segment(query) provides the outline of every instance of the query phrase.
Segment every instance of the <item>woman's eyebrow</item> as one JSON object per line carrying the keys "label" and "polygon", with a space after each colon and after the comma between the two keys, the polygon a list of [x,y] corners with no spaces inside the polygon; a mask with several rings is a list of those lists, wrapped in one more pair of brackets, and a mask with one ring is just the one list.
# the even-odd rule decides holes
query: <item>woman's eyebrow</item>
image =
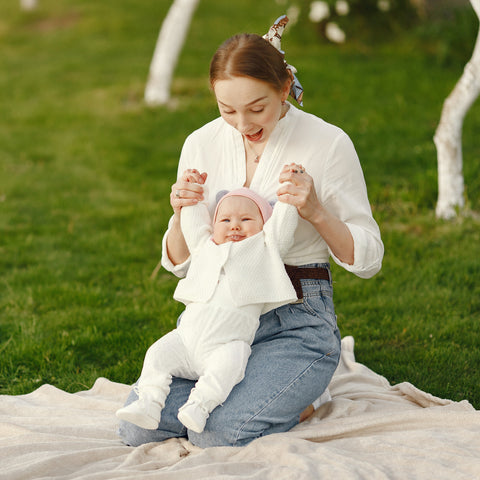
{"label": "woman's eyebrow", "polygon": [[[246,107],[251,106],[251,105],[263,100],[268,97],[266,96],[262,96],[264,97],[260,97],[252,101],[247,104],[246,103]],[[223,106],[228,108],[232,108],[232,107],[226,104],[219,100],[218,99],[218,103],[219,103]]]}

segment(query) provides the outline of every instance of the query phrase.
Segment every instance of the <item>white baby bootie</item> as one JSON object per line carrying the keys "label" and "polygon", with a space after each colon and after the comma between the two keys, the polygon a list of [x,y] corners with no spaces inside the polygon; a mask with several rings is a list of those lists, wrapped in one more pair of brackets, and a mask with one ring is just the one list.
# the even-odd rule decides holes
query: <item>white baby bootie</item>
{"label": "white baby bootie", "polygon": [[[116,411],[116,416],[121,419],[139,426],[140,427],[146,429],[157,429],[160,422],[162,406],[147,396],[139,395],[139,399],[124,407]],[[138,390],[134,391],[138,394]]]}
{"label": "white baby bootie", "polygon": [[199,433],[203,431],[207,420],[209,416],[207,409],[198,403],[188,400],[179,410],[178,414],[178,418],[184,426],[193,431]]}

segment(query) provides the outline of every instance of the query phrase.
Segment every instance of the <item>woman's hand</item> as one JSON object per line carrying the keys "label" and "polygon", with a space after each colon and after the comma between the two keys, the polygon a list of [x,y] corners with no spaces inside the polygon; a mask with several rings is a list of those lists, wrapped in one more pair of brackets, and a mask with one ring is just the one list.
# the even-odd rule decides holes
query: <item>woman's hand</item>
{"label": "woman's hand", "polygon": [[297,207],[299,215],[306,220],[313,223],[315,219],[323,209],[319,201],[317,196],[313,179],[305,170],[304,166],[292,163],[284,166],[280,174],[279,181],[281,185],[277,192],[279,200]]}
{"label": "woman's hand", "polygon": [[327,244],[335,256],[343,262],[351,265],[354,264],[354,243],[352,235],[346,224],[341,220],[324,208],[317,196],[313,179],[305,170],[303,166],[293,163],[289,165],[285,165],[280,174],[279,180],[281,185],[277,192],[279,200],[297,207],[298,212],[301,217],[311,223]]}
{"label": "woman's hand", "polygon": [[203,196],[203,189],[200,185],[204,184],[207,177],[207,173],[201,173],[195,169],[187,169],[182,175],[175,184],[172,185],[170,197],[170,203],[177,217],[182,207],[186,206],[193,205],[204,199]]}

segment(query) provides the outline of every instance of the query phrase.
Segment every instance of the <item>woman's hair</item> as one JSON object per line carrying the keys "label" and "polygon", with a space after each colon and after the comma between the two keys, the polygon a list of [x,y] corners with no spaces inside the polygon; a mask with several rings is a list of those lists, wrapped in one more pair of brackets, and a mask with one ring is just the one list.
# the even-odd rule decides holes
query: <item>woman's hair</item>
{"label": "woman's hair", "polygon": [[232,37],[225,41],[217,50],[212,59],[210,66],[210,84],[213,89],[217,80],[226,80],[238,76],[249,77],[269,83],[276,91],[281,91],[284,86],[286,81],[290,78],[283,55],[272,45],[260,36],[255,34],[240,34]]}

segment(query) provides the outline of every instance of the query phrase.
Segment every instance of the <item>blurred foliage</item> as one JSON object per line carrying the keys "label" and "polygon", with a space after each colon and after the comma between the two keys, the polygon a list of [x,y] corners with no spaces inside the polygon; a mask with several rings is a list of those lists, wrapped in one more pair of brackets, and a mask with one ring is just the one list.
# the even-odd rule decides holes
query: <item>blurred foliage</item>
{"label": "blurred foliage", "polygon": [[[409,0],[339,0],[307,1],[303,0],[302,5],[304,19],[311,23],[321,38],[327,41],[331,41],[328,34],[328,24],[335,23],[346,34],[346,41],[361,41],[369,43],[374,42],[381,38],[383,39],[394,34],[399,31],[417,24],[419,17],[418,13]],[[320,12],[328,11],[328,15],[319,20]]]}
{"label": "blurred foliage", "polygon": [[423,21],[418,26],[416,31],[419,41],[423,43],[425,48],[435,52],[437,61],[442,65],[449,66],[463,64],[469,59],[472,53],[479,30],[479,22],[477,17],[471,6],[463,8],[457,8]]}
{"label": "blurred foliage", "polygon": [[440,62],[446,64],[458,61],[464,61],[465,57],[470,55],[478,32],[478,19],[468,2],[464,5],[452,2],[449,8],[445,2],[438,4],[432,2],[426,11],[417,10],[411,0],[327,0],[319,1],[301,0],[299,7],[299,19],[303,25],[309,25],[323,42],[344,43],[332,41],[328,34],[328,25],[334,23],[345,35],[345,42],[370,45],[391,40],[405,31],[411,31],[432,50],[438,50]]}

